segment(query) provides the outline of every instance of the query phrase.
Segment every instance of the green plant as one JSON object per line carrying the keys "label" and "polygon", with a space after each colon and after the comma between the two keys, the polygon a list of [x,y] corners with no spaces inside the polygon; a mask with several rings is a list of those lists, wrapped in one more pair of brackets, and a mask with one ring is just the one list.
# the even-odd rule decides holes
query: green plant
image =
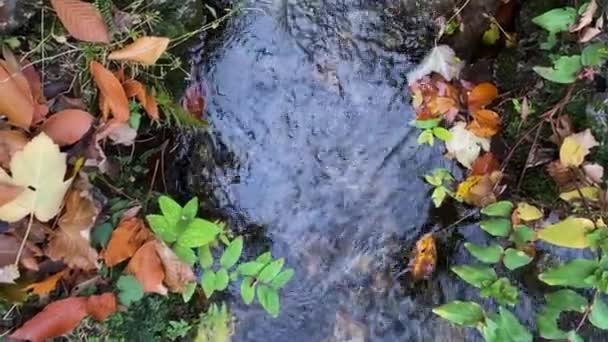
{"label": "green plant", "polygon": [[229,342],[232,333],[231,322],[231,317],[224,302],[219,306],[216,304],[212,304],[208,311],[201,315],[197,335],[194,340],[194,342]]}
{"label": "green plant", "polygon": [[454,197],[453,193],[446,185],[451,185],[454,179],[449,170],[442,168],[438,168],[433,170],[431,174],[424,176],[426,182],[434,187],[432,194],[432,200],[436,208],[440,207],[447,196]]}
{"label": "green plant", "polygon": [[418,137],[417,141],[419,145],[427,144],[433,147],[435,138],[443,141],[447,141],[451,139],[451,134],[448,130],[444,128],[439,126],[441,119],[433,119],[429,120],[417,120],[413,122],[415,127],[423,130]]}
{"label": "green plant", "polygon": [[[223,291],[228,287],[231,281],[235,282],[242,276],[241,289],[241,296],[247,304],[251,304],[256,293],[259,302],[266,311],[274,317],[278,317],[280,309],[279,291],[290,281],[294,274],[293,268],[283,270],[284,258],[273,260],[270,252],[262,254],[253,261],[239,264],[243,249],[243,238],[239,236],[232,238],[225,232],[225,228],[222,224],[205,220],[197,217],[198,207],[198,198],[193,198],[183,207],[168,196],[161,196],[158,201],[162,215],[148,215],[146,218],[152,230],[158,237],[171,246],[174,252],[185,262],[191,265],[198,264],[203,271],[200,281],[201,286],[208,299],[217,291]],[[185,301],[189,300],[194,291],[194,286],[189,286],[183,297]],[[219,254],[219,259],[213,256]]]}
{"label": "green plant", "polygon": [[178,340],[178,339],[186,337],[193,327],[190,323],[182,319],[178,321],[169,321],[169,326],[167,330],[166,336],[169,340],[174,341]]}

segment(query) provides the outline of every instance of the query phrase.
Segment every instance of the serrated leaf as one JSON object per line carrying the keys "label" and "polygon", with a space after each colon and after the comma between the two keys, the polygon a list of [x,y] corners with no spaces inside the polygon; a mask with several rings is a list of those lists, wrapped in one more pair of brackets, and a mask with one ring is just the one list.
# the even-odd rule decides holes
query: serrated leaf
{"label": "serrated leaf", "polygon": [[257,278],[260,281],[264,283],[268,283],[272,281],[280,272],[284,264],[284,259],[280,258],[268,264],[259,274]]}
{"label": "serrated leaf", "polygon": [[206,270],[205,272],[204,270],[201,280],[201,285],[207,298],[210,298],[213,293],[214,293],[216,286],[216,275],[214,271],[210,270]]}
{"label": "serrated leaf", "polygon": [[513,203],[509,201],[500,201],[489,205],[481,209],[481,213],[488,216],[501,217],[509,217],[513,209]]}
{"label": "serrated leaf", "polygon": [[581,57],[577,55],[573,56],[562,56],[554,62],[553,67],[545,67],[537,66],[532,69],[542,77],[553,82],[563,84],[569,84],[575,82],[579,72],[582,68]]}
{"label": "serrated leaf", "polygon": [[231,242],[225,250],[220,259],[220,263],[222,267],[228,269],[234,266],[238,261],[241,255],[243,246],[243,238],[239,236]]}
{"label": "serrated leaf", "polygon": [[241,292],[241,296],[243,300],[247,305],[251,304],[254,298],[255,294],[255,288],[254,279],[251,277],[245,277],[242,282],[240,288]]}
{"label": "serrated leaf", "polygon": [[484,220],[480,222],[480,227],[489,234],[493,236],[506,237],[508,236],[510,232],[512,227],[510,219],[504,219],[494,219]]}
{"label": "serrated leaf", "polygon": [[525,253],[521,251],[511,248],[510,248],[505,251],[503,261],[504,265],[510,270],[514,270],[530,263],[533,258],[529,256]]}
{"label": "serrated leaf", "polygon": [[199,247],[198,251],[199,261],[200,264],[203,269],[207,269],[211,267],[212,266],[214,261],[210,249],[208,245],[200,247]]}
{"label": "serrated leaf", "polygon": [[241,264],[237,267],[237,272],[243,275],[248,276],[257,276],[260,271],[264,268],[265,264],[254,261],[253,262],[249,262]]}
{"label": "serrated leaf", "polygon": [[57,15],[68,32],[75,38],[84,41],[96,43],[110,43],[110,37],[105,23],[100,13],[93,4],[78,0],[51,0],[51,4],[55,10]]}
{"label": "serrated leaf", "polygon": [[455,273],[462,279],[466,282],[475,287],[480,288],[488,286],[492,283],[497,280],[497,276],[493,268],[487,267],[464,265],[451,267],[451,270]]}
{"label": "serrated leaf", "polygon": [[608,330],[608,306],[598,295],[595,299],[592,305],[591,310],[589,317],[589,321],[596,327],[603,330]]}
{"label": "serrated leaf", "polygon": [[487,263],[495,263],[499,261],[502,256],[503,249],[500,245],[495,244],[488,246],[481,246],[471,243],[467,242],[464,246],[474,257],[482,262]]}
{"label": "serrated leaf", "polygon": [[556,286],[568,286],[576,288],[590,288],[592,286],[584,281],[584,279],[593,274],[598,267],[598,263],[596,261],[584,259],[576,259],[572,261],[555,268],[546,271],[539,275],[539,279],[549,285]]}
{"label": "serrated leaf", "polygon": [[275,289],[278,290],[285,286],[293,277],[295,273],[293,269],[290,268],[285,270],[281,272],[271,281],[270,286]]}
{"label": "serrated leaf", "polygon": [[477,303],[471,302],[454,301],[433,309],[433,313],[455,324],[466,326],[474,326],[483,321],[484,313],[482,308]]}
{"label": "serrated leaf", "polygon": [[171,198],[167,196],[160,196],[158,200],[159,206],[164,217],[167,221],[170,226],[176,226],[179,221],[180,221],[182,210],[183,209],[176,201]]}
{"label": "serrated leaf", "polygon": [[143,287],[137,280],[134,276],[130,275],[122,275],[118,280],[116,284],[119,291],[118,298],[121,303],[126,306],[130,306],[134,302],[138,301],[142,299],[144,295],[144,291]]}
{"label": "serrated leaf", "polygon": [[277,318],[279,314],[280,308],[280,303],[278,293],[273,289],[267,286],[263,285],[259,285],[257,288],[257,296],[258,300],[262,306],[272,317]]}
{"label": "serrated leaf", "polygon": [[590,219],[583,218],[570,217],[560,222],[547,226],[538,232],[538,238],[542,240],[558,246],[570,248],[585,248],[589,247],[589,242],[586,236],[588,232],[592,231],[594,228],[594,224]]}
{"label": "serrated leaf", "polygon": [[183,246],[190,247],[198,247],[206,245],[215,240],[217,236],[221,231],[221,230],[217,225],[212,222],[198,218],[197,218],[189,223],[184,232],[180,235],[178,239],[178,243]]}
{"label": "serrated leaf", "polygon": [[227,271],[225,268],[221,268],[216,274],[215,281],[215,290],[218,291],[222,291],[226,289],[229,283],[229,276]]}
{"label": "serrated leaf", "polygon": [[176,241],[178,236],[177,231],[175,225],[170,225],[164,216],[158,215],[147,215],[146,218],[151,229],[160,239],[168,243],[172,243]]}
{"label": "serrated leaf", "polygon": [[111,52],[107,59],[113,60],[130,61],[140,63],[146,65],[154,65],[160,57],[166,50],[170,42],[170,38],[148,36],[139,38],[129,45],[119,50]]}

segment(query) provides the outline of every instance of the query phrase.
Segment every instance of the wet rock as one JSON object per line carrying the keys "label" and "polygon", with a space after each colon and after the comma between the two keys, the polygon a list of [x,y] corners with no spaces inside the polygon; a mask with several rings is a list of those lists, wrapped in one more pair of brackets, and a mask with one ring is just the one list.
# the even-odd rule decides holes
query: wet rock
{"label": "wet rock", "polygon": [[7,34],[24,25],[36,12],[36,7],[41,6],[41,1],[8,0],[0,0],[0,34]]}
{"label": "wet rock", "polygon": [[355,321],[347,314],[343,312],[338,312],[336,315],[336,321],[334,329],[334,337],[333,341],[348,342],[366,342],[366,334],[365,327],[361,324]]}

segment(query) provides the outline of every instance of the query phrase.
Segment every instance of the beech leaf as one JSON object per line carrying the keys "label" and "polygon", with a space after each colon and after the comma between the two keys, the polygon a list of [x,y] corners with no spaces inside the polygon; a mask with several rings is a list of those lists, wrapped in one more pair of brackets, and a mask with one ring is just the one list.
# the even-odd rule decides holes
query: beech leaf
{"label": "beech leaf", "polygon": [[115,120],[122,123],[128,122],[130,115],[129,103],[125,92],[120,82],[113,73],[97,62],[91,61],[90,68],[91,72],[96,84],[99,89],[104,100],[104,103],[111,112]]}
{"label": "beech leaf", "polygon": [[153,240],[146,243],[138,249],[131,259],[126,269],[129,273],[133,274],[138,281],[143,287],[145,293],[158,293],[163,295],[167,294],[167,288],[163,285],[163,281],[165,278],[165,274],[162,262],[156,250],[156,242]]}
{"label": "beech leaf", "polygon": [[154,244],[157,253],[163,265],[165,273],[164,283],[168,287],[170,291],[183,294],[188,288],[188,284],[189,284],[197,280],[192,269],[189,265],[181,260],[177,256],[167,245],[155,239]]}
{"label": "beech leaf", "polygon": [[92,115],[84,111],[76,109],[69,109],[57,113],[53,115],[42,125],[41,130],[47,134],[54,142],[60,146],[64,146],[71,145],[77,142],[88,132],[92,125],[94,119]]}
{"label": "beech leaf", "polygon": [[150,94],[147,93],[145,87],[141,82],[134,80],[128,80],[123,83],[124,90],[128,98],[136,97],[146,112],[148,116],[151,120],[159,120],[159,112],[158,105],[155,98]]}
{"label": "beech leaf", "polygon": [[105,262],[107,266],[111,267],[132,257],[141,246],[147,241],[152,238],[152,234],[146,227],[140,218],[132,218],[121,221],[114,231],[113,231],[106,250],[104,251],[103,256]]}
{"label": "beech leaf", "polygon": [[119,50],[113,52],[107,57],[111,60],[117,60],[137,62],[146,65],[154,65],[159,58],[166,50],[170,42],[170,38],[148,36],[146,37],[141,37],[129,45]]}
{"label": "beech leaf", "polygon": [[110,43],[110,38],[103,17],[93,4],[78,0],[51,0],[52,5],[65,28],[75,38],[84,41],[96,43]]}
{"label": "beech leaf", "polygon": [[19,74],[15,74],[6,69],[3,65],[4,61],[0,58],[0,114],[6,115],[10,123],[18,127],[26,129],[29,128],[32,122],[35,109],[33,100],[30,93],[25,92],[23,87],[18,84],[20,83],[16,80]]}

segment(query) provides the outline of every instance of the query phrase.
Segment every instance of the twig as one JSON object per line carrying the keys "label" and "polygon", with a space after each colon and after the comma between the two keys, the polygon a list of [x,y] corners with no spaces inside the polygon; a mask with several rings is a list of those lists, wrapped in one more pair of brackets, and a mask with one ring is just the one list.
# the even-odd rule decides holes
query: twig
{"label": "twig", "polygon": [[523,168],[518,181],[517,185],[516,190],[519,191],[527,170],[528,168],[528,162],[532,156],[533,152],[534,152],[537,145],[538,140],[543,127],[544,121],[541,121],[540,124],[537,129],[534,140],[531,147],[529,151]]}
{"label": "twig", "polygon": [[20,259],[24,249],[26,243],[29,237],[29,235],[31,231],[33,223],[34,215],[33,213],[30,213],[30,217],[29,219],[27,228],[24,236],[18,251],[14,264],[18,266]]}
{"label": "twig", "polygon": [[464,216],[460,218],[456,221],[447,226],[438,229],[431,232],[434,234],[441,232],[445,230],[448,230],[458,225],[468,219],[478,214],[479,210],[472,210],[471,212]]}

